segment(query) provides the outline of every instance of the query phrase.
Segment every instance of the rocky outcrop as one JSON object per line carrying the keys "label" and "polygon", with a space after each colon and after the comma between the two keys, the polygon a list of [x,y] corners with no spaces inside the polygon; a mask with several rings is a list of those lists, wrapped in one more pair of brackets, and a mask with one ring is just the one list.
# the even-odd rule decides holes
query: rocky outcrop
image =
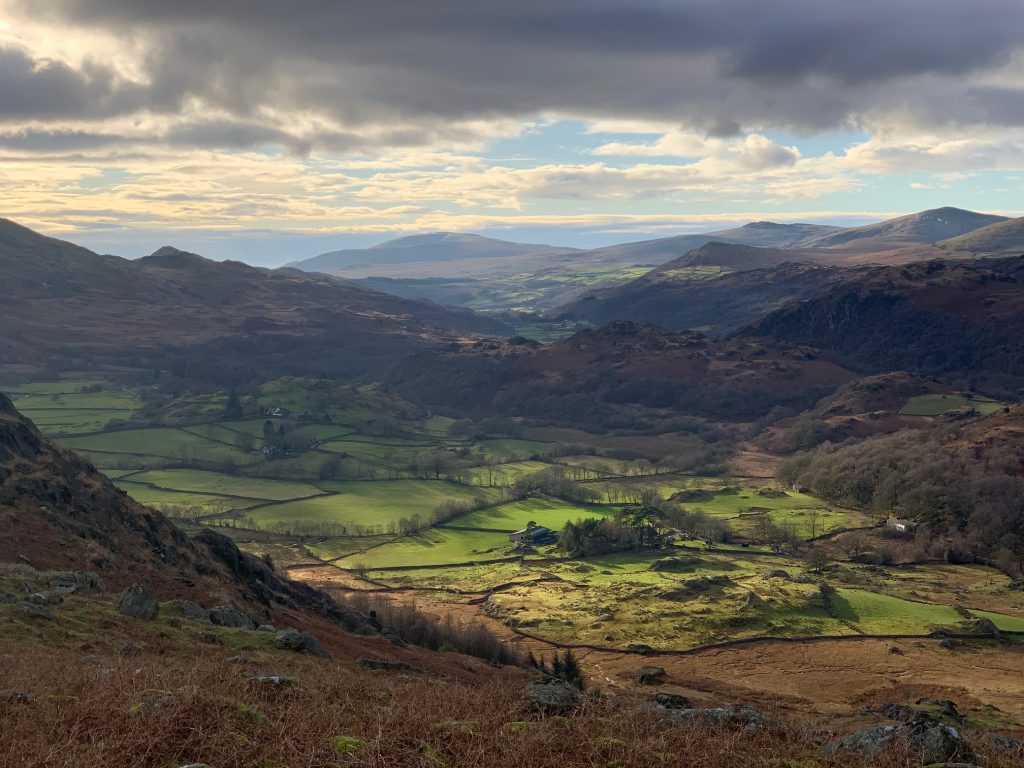
{"label": "rocky outcrop", "polygon": [[152,620],[156,618],[159,612],[159,604],[154,593],[149,586],[141,583],[134,583],[126,588],[121,594],[119,601],[119,610],[121,614],[129,617],[144,620]]}
{"label": "rocky outcrop", "polygon": [[583,700],[583,694],[579,689],[566,681],[551,677],[546,677],[532,683],[526,689],[523,703],[524,709],[542,714],[562,714],[570,711],[577,707]]}
{"label": "rocky outcrop", "polygon": [[323,649],[316,637],[310,633],[292,628],[288,628],[276,633],[274,640],[275,647],[279,649],[308,654],[323,658],[329,658],[329,656]]}

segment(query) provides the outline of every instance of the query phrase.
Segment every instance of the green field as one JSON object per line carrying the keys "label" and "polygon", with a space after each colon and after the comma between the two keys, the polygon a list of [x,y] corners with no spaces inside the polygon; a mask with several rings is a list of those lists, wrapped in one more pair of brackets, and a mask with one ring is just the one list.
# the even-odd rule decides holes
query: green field
{"label": "green field", "polygon": [[463,515],[446,523],[444,527],[476,528],[512,532],[526,527],[531,521],[558,531],[568,522],[584,518],[611,517],[621,508],[609,505],[583,504],[575,504],[555,499],[541,498],[529,498],[500,505]]}
{"label": "green field", "polygon": [[170,490],[199,492],[259,499],[270,501],[282,501],[323,494],[323,490],[311,484],[225,475],[209,471],[181,469],[183,470],[156,470],[143,472],[131,475],[130,480],[133,484],[146,484]]}
{"label": "green field", "polygon": [[384,526],[417,516],[428,517],[438,506],[447,501],[473,502],[479,500],[487,502],[496,501],[501,493],[496,489],[464,486],[441,481],[407,480],[328,482],[319,485],[327,495],[266,506],[254,511],[251,518],[259,527],[298,521],[307,522],[325,522],[364,527]]}
{"label": "green field", "polygon": [[417,535],[400,538],[392,543],[382,545],[365,554],[348,556],[338,561],[338,565],[349,569],[360,563],[366,563],[375,569],[408,566],[425,566],[493,560],[512,556],[511,547],[506,534],[477,531],[468,531],[436,528]]}
{"label": "green field", "polygon": [[206,439],[181,429],[167,428],[134,429],[63,439],[64,444],[73,449],[112,454],[133,454],[180,460],[221,461],[230,460],[245,464],[254,460],[254,455],[232,446]]}
{"label": "green field", "polygon": [[1004,403],[980,396],[952,394],[929,394],[911,398],[899,412],[905,415],[930,416],[936,416],[965,408],[972,409],[985,416],[1004,408]]}
{"label": "green field", "polygon": [[461,473],[469,483],[485,486],[508,486],[515,482],[519,477],[548,469],[550,465],[537,461],[521,461],[488,465],[470,468]]}
{"label": "green field", "polygon": [[221,496],[214,494],[199,493],[188,491],[179,491],[160,489],[119,479],[115,484],[124,490],[139,503],[166,511],[170,508],[185,510],[197,508],[201,514],[219,514],[234,509],[246,509],[264,503],[263,499]]}

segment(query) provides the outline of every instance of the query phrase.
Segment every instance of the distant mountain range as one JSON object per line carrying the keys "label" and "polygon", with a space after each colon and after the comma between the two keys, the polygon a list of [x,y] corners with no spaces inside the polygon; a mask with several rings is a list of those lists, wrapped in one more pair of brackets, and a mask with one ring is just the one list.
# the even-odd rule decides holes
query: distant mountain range
{"label": "distant mountain range", "polygon": [[[901,263],[931,258],[966,258],[1024,252],[1024,221],[945,207],[851,228],[802,223],[752,222],[736,228],[639,241],[586,250],[505,241],[469,234],[435,233],[398,238],[370,248],[334,251],[288,265],[306,271],[323,272],[353,280],[365,286],[399,295],[484,311],[529,310],[594,320],[598,318],[647,320],[675,328],[688,314],[649,315],[652,305],[667,305],[668,286],[661,283],[671,275],[686,283],[715,274],[711,269],[699,274],[684,271],[698,266],[719,268],[719,273],[773,267],[789,262],[819,263],[835,267],[862,264]],[[658,283],[658,300],[641,302],[646,309],[631,311],[625,295],[640,297],[639,289]],[[715,325],[724,329],[749,321],[749,312]],[[801,298],[810,273],[803,274],[791,299]],[[639,277],[641,281],[621,295],[614,289]],[[784,290],[775,291],[769,306],[785,298]],[[657,269],[648,277],[640,270]],[[605,300],[613,301],[611,308],[602,307]],[[687,287],[687,301],[695,300]]]}
{"label": "distant mountain range", "polygon": [[[1024,219],[1009,219],[944,207],[867,226],[837,231],[793,241],[786,248],[760,247],[722,242],[706,243],[632,281],[597,287],[571,299],[555,311],[564,317],[600,323],[619,318],[656,323],[675,330],[697,328],[718,334],[752,321],[754,317],[793,301],[801,301],[840,279],[856,275],[850,270],[870,264],[900,264],[931,259],[953,260],[1024,253]],[[936,241],[927,240],[952,232],[959,234]]]}
{"label": "distant mountain range", "polygon": [[182,375],[200,371],[231,380],[255,365],[290,372],[354,374],[405,354],[472,334],[509,334],[512,330],[496,320],[430,303],[404,299],[325,276],[293,270],[264,270],[236,262],[216,262],[168,246],[135,261],[97,254],[73,244],[46,237],[7,220],[0,220],[0,271],[4,276],[3,300],[0,304],[0,364],[73,369],[79,360],[85,368],[180,368]]}
{"label": "distant mountain range", "polygon": [[495,239],[473,234],[438,232],[397,238],[365,249],[348,249],[328,252],[309,259],[294,262],[285,265],[306,271],[333,273],[355,268],[372,268],[385,265],[401,265],[458,261],[468,259],[499,259],[573,253],[576,249],[537,244],[526,244]]}

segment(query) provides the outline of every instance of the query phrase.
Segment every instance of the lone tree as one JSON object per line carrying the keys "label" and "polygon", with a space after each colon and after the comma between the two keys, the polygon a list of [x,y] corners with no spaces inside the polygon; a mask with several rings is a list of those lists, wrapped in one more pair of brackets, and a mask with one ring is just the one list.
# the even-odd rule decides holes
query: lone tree
{"label": "lone tree", "polygon": [[226,407],[225,405],[224,417],[227,419],[238,419],[243,417],[243,408],[239,397],[235,388],[232,387],[229,392]]}

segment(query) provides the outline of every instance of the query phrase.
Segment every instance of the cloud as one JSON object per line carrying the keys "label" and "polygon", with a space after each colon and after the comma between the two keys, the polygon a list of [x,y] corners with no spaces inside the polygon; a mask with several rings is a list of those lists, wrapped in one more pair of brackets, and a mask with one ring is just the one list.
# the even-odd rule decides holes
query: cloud
{"label": "cloud", "polygon": [[[250,121],[269,108],[317,114],[326,133],[368,124],[413,124],[523,117],[551,111],[590,117],[666,120],[718,137],[771,128],[812,131],[897,121],[919,123],[932,119],[937,104],[958,123],[1024,123],[1024,80],[1013,64],[1021,50],[1024,6],[1017,0],[906,0],[900,3],[878,0],[844,4],[807,0],[687,0],[521,0],[517,3],[393,0],[357,4],[318,0],[275,3],[132,0],[55,0],[47,3],[7,0],[7,14],[32,19],[39,48],[59,48],[59,36],[81,30],[131,41],[136,79],[117,79],[101,68],[73,70],[55,63],[53,72],[22,71],[18,81],[50,78],[37,103],[28,97],[0,102],[0,116],[53,114],[56,108],[81,115],[142,105],[153,111],[168,111],[190,101]],[[90,96],[75,93],[74,83],[89,84]],[[429,132],[405,137],[408,142],[428,138]],[[992,74],[1003,73],[999,86],[990,84]],[[250,146],[265,138],[250,132]]]}

